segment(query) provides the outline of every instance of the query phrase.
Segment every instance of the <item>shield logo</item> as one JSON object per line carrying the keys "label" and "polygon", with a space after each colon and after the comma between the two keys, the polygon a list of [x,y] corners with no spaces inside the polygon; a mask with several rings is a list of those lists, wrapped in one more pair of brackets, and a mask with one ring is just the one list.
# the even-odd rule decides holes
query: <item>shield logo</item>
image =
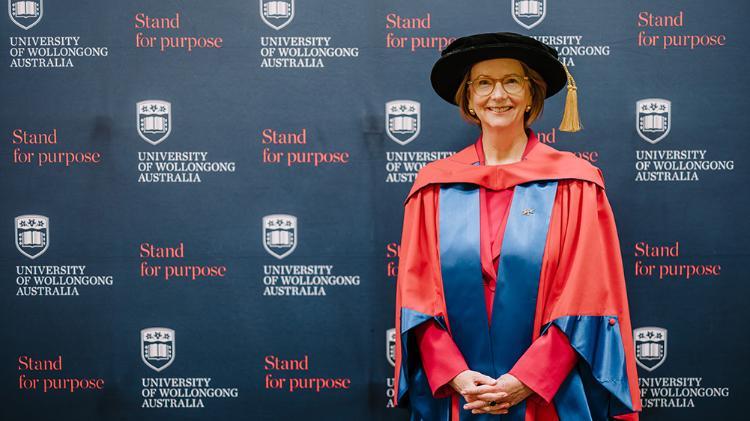
{"label": "shield logo", "polygon": [[16,247],[21,253],[29,258],[33,259],[41,255],[47,250],[49,243],[49,219],[41,215],[20,215],[15,218],[15,239]]}
{"label": "shield logo", "polygon": [[39,23],[43,15],[43,0],[8,0],[8,11],[10,19],[18,26],[23,29],[27,30]]}
{"label": "shield logo", "polygon": [[540,24],[544,19],[546,15],[546,0],[511,0],[512,15],[513,19],[521,26],[528,30]]}
{"label": "shield logo", "polygon": [[159,372],[171,365],[174,360],[175,354],[175,333],[172,329],[161,327],[153,327],[141,330],[141,356],[144,363],[155,371]]}
{"label": "shield logo", "polygon": [[643,327],[635,329],[633,333],[636,351],[636,361],[638,365],[648,371],[652,371],[661,365],[665,361],[667,354],[667,329],[656,327]]}
{"label": "shield logo", "polygon": [[294,16],[295,7],[294,0],[259,0],[261,20],[275,30],[279,30],[291,23]]}
{"label": "shield logo", "polygon": [[160,100],[145,100],[137,103],[137,124],[139,136],[152,145],[156,145],[166,139],[169,135],[171,131],[171,105],[169,102]]}
{"label": "shield logo", "polygon": [[395,328],[391,328],[386,331],[386,356],[388,361],[391,365],[395,367],[395,351],[396,341],[395,343],[396,337]]}
{"label": "shield logo", "polygon": [[405,145],[413,140],[418,136],[421,127],[420,108],[420,103],[415,101],[407,100],[394,100],[386,103],[385,112],[385,116],[386,132],[390,138],[400,145]]}
{"label": "shield logo", "polygon": [[665,99],[653,98],[638,100],[636,106],[636,113],[637,119],[636,124],[638,133],[643,139],[652,144],[655,144],[668,135],[671,127],[671,101]]}
{"label": "shield logo", "polygon": [[296,247],[297,243],[296,239],[297,235],[297,217],[285,214],[274,214],[263,217],[262,221],[263,227],[263,244],[266,251],[278,259],[282,259],[292,253]]}

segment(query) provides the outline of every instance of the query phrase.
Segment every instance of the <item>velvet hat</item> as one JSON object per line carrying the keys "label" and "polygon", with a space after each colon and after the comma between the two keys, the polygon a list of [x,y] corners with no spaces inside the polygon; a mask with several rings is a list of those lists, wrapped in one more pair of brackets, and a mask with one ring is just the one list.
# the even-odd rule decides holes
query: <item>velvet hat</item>
{"label": "velvet hat", "polygon": [[559,128],[563,131],[576,132],[582,128],[579,118],[577,88],[574,80],[566,66],[559,61],[557,51],[553,48],[528,36],[507,32],[477,34],[459,38],[455,40],[442,51],[441,56],[433,67],[431,74],[431,83],[438,95],[449,103],[456,105],[455,95],[466,74],[475,63],[485,60],[503,58],[511,58],[519,60],[541,75],[547,85],[546,98],[551,97],[567,85],[567,92],[562,121]]}

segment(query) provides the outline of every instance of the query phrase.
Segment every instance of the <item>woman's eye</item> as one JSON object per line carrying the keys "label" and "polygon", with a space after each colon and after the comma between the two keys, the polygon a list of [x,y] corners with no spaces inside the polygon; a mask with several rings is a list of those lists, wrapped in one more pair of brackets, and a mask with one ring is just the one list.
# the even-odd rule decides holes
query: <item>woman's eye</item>
{"label": "woman's eye", "polygon": [[480,86],[488,86],[492,85],[492,81],[488,79],[479,79],[476,83]]}
{"label": "woman's eye", "polygon": [[508,85],[517,85],[521,83],[519,78],[508,78],[505,80],[505,84]]}

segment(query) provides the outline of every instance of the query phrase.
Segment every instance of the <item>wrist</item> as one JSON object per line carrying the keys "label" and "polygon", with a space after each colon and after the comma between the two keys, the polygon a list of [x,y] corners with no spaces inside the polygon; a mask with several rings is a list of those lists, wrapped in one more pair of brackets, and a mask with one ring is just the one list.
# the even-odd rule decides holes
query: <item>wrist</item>
{"label": "wrist", "polygon": [[462,382],[460,381],[463,374],[468,372],[470,370],[465,370],[463,371],[462,371],[452,378],[450,382],[448,383],[450,387],[452,387],[456,392],[460,393],[462,389]]}

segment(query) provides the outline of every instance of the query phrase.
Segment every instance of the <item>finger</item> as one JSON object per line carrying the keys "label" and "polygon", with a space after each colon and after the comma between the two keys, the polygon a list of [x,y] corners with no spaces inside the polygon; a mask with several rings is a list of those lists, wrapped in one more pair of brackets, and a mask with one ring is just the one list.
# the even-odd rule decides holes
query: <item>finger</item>
{"label": "finger", "polygon": [[497,379],[481,374],[478,374],[474,379],[475,384],[478,384],[493,385],[497,383]]}
{"label": "finger", "polygon": [[465,402],[473,402],[477,400],[477,399],[475,395],[466,395],[462,397],[467,401]]}
{"label": "finger", "polygon": [[478,400],[468,403],[463,406],[463,409],[470,410],[479,409],[486,412],[497,410],[504,410],[509,408],[510,404],[506,402],[504,403],[499,403],[499,402],[495,405],[489,405],[489,402],[493,402],[491,401]]}
{"label": "finger", "polygon": [[[492,410],[488,408],[491,408],[489,407],[483,407],[483,408],[472,410],[472,414],[490,414]],[[494,408],[493,406],[492,408]]]}
{"label": "finger", "polygon": [[468,394],[473,394],[473,395],[485,393],[495,392],[495,387],[491,385],[483,385],[479,386],[473,387],[468,388],[461,393],[465,395]]}
{"label": "finger", "polygon": [[472,413],[483,414],[481,413],[490,414],[504,414],[509,412],[509,408],[508,407],[490,406],[488,405],[474,410],[473,409]]}
{"label": "finger", "polygon": [[465,410],[473,410],[488,407],[488,402],[480,400],[476,400],[476,401],[471,402],[464,405],[463,408]]}
{"label": "finger", "polygon": [[477,395],[472,395],[477,399],[487,402],[495,401],[498,402],[502,401],[508,397],[508,393],[502,392],[493,392],[489,393],[485,393]]}

